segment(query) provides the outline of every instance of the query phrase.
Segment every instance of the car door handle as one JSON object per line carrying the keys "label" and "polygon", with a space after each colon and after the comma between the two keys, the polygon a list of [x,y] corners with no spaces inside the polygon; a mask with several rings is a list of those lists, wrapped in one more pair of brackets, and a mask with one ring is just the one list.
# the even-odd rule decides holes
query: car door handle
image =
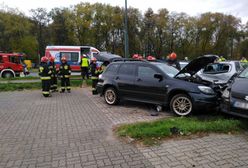
{"label": "car door handle", "polygon": [[140,81],[143,81],[139,78],[135,80],[139,82]]}
{"label": "car door handle", "polygon": [[118,80],[120,79],[118,75],[115,79]]}

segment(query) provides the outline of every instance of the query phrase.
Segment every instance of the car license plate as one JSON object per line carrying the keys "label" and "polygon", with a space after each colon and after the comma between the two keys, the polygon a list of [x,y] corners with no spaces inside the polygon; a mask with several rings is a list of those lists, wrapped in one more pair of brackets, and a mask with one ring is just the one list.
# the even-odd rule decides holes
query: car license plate
{"label": "car license plate", "polygon": [[234,107],[235,107],[243,109],[248,109],[248,103],[237,101],[234,103]]}

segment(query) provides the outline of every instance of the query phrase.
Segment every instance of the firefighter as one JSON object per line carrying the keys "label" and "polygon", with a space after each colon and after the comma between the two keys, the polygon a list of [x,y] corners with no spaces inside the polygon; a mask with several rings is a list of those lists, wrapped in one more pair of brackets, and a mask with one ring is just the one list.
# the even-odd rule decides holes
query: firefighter
{"label": "firefighter", "polygon": [[182,70],[181,69],[179,62],[177,60],[177,54],[174,52],[172,52],[168,57],[166,61],[168,65],[172,66],[178,69],[178,70]]}
{"label": "firefighter", "polygon": [[220,56],[218,60],[220,62],[226,61],[226,59],[222,56]]}
{"label": "firefighter", "polygon": [[61,91],[59,92],[64,93],[65,91],[66,89],[69,94],[71,90],[70,84],[70,81],[71,69],[69,64],[67,64],[67,61],[66,57],[62,57],[61,60],[62,63],[59,68],[59,73],[58,73],[61,78]]}
{"label": "firefighter", "polygon": [[50,57],[49,68],[51,71],[52,72],[51,77],[51,88],[52,92],[56,92],[58,91],[57,86],[57,72],[55,62],[54,64],[55,59],[54,57]]}
{"label": "firefighter", "polygon": [[243,58],[239,61],[242,63],[248,63],[248,61],[245,57],[241,57]]}
{"label": "firefighter", "polygon": [[41,79],[42,83],[42,93],[44,97],[48,97],[51,96],[50,93],[50,85],[51,75],[52,73],[48,66],[47,61],[48,63],[48,58],[44,56],[41,59],[41,63],[39,69],[39,75]]}
{"label": "firefighter", "polygon": [[80,87],[83,87],[83,82],[85,79],[85,85],[86,83],[86,79],[85,78],[89,79],[89,68],[90,64],[89,66],[89,61],[86,55],[84,53],[80,63],[81,67],[82,82],[82,86]]}
{"label": "firefighter", "polygon": [[97,68],[96,58],[93,57],[91,61],[90,68],[91,72],[92,86],[92,93],[93,95],[98,93],[96,91],[96,87],[98,80],[98,76],[100,72],[101,74],[101,72],[99,68]]}

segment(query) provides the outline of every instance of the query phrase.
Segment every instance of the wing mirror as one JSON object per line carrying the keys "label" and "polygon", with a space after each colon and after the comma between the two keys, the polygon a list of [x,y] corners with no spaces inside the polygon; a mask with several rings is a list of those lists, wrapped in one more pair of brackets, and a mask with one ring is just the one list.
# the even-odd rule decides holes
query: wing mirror
{"label": "wing mirror", "polygon": [[160,74],[154,74],[154,78],[159,79],[159,81],[162,81],[163,80],[163,76]]}

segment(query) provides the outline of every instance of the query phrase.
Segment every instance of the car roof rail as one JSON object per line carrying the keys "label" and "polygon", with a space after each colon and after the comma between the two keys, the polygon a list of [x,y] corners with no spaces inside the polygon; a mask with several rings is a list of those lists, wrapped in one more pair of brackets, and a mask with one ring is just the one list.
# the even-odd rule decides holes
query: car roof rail
{"label": "car roof rail", "polygon": [[112,62],[133,62],[131,61],[138,62],[150,62],[146,60],[141,60],[129,58],[115,58],[117,59],[113,59]]}

